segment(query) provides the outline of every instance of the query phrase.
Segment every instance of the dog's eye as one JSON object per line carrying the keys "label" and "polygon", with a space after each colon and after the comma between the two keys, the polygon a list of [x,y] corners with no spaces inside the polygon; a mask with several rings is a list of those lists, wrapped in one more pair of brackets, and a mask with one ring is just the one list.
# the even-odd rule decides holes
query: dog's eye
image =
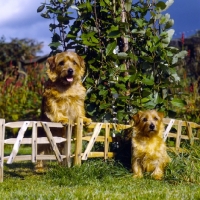
{"label": "dog's eye", "polygon": [[57,64],[60,66],[64,65],[64,61],[61,61]]}
{"label": "dog's eye", "polygon": [[155,119],[153,120],[158,121],[158,118],[156,117],[153,118]]}
{"label": "dog's eye", "polygon": [[74,65],[78,65],[77,64],[74,60],[73,63]]}
{"label": "dog's eye", "polygon": [[147,118],[143,118],[143,122],[146,122],[147,120]]}

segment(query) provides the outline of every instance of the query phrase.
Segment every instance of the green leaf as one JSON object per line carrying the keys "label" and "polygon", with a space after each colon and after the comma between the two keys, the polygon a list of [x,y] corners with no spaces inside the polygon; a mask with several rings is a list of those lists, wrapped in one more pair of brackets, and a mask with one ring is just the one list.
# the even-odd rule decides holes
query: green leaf
{"label": "green leaf", "polygon": [[141,101],[143,103],[149,102],[151,100],[148,98],[142,98]]}
{"label": "green leaf", "polygon": [[126,11],[129,12],[131,10],[132,6],[132,0],[129,0],[125,2],[124,6]]}
{"label": "green leaf", "polygon": [[178,107],[182,108],[183,107],[188,104],[183,100],[178,98],[173,98],[173,100],[171,102],[172,105]]}
{"label": "green leaf", "polygon": [[149,79],[145,77],[143,77],[142,82],[143,84],[148,85],[154,85],[154,80],[153,79]]}
{"label": "green leaf", "polygon": [[56,29],[57,26],[54,24],[50,24],[49,26],[49,30],[52,31],[55,29]]}
{"label": "green leaf", "polygon": [[98,95],[105,96],[108,94],[108,90],[102,90],[98,93],[100,94]]}
{"label": "green leaf", "polygon": [[107,45],[106,50],[106,56],[111,55],[112,54],[114,49],[116,48],[117,42],[115,41]]}
{"label": "green leaf", "polygon": [[126,90],[126,86],[124,84],[120,84],[116,83],[116,87],[122,90]]}
{"label": "green leaf", "polygon": [[62,44],[59,42],[53,42],[48,45],[48,46],[57,48],[58,47]]}
{"label": "green leaf", "polygon": [[152,58],[149,56],[141,56],[141,58],[148,62],[153,63],[153,58]]}
{"label": "green leaf", "polygon": [[137,72],[136,74],[135,72],[134,74],[130,76],[129,81],[133,83],[134,83],[136,79],[138,76]]}
{"label": "green leaf", "polygon": [[97,97],[96,96],[95,94],[92,94],[90,98],[90,102],[96,102]]}
{"label": "green leaf", "polygon": [[44,18],[50,19],[51,18],[49,14],[47,13],[43,13],[40,15]]}
{"label": "green leaf", "polygon": [[[135,19],[136,22],[139,27],[143,27],[145,24],[143,19]],[[132,29],[132,31],[133,31],[133,30]]]}
{"label": "green leaf", "polygon": [[99,107],[100,109],[104,109],[109,108],[111,104],[107,104],[104,102],[102,103],[101,103]]}
{"label": "green leaf", "polygon": [[114,30],[116,31],[111,31],[108,35],[109,38],[115,38],[120,37],[120,31],[118,30]]}
{"label": "green leaf", "polygon": [[165,25],[165,29],[167,29],[171,28],[174,24],[174,20],[172,19],[170,19]]}
{"label": "green leaf", "polygon": [[153,92],[148,89],[143,89],[142,92],[142,97],[146,97],[150,95],[150,94]]}
{"label": "green leaf", "polygon": [[45,4],[42,5],[37,8],[37,12],[41,12],[45,7]]}
{"label": "green leaf", "polygon": [[164,2],[160,1],[154,6],[157,8],[161,8],[159,9],[164,10],[166,8],[166,4]]}
{"label": "green leaf", "polygon": [[67,34],[66,38],[75,39],[76,39],[76,35],[68,34]]}
{"label": "green leaf", "polygon": [[97,43],[99,43],[99,41],[96,37],[92,36],[91,38],[92,42]]}

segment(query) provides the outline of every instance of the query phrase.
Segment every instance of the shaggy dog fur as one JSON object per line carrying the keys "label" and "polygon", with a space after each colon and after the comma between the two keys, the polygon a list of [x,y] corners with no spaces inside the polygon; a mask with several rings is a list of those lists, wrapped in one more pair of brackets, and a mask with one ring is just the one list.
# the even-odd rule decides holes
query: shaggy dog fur
{"label": "shaggy dog fur", "polygon": [[83,117],[84,122],[90,122],[91,120],[85,117],[84,101],[86,94],[86,89],[83,87],[81,78],[84,74],[85,66],[84,60],[74,52],[63,52],[57,54],[47,59],[47,72],[49,79],[46,84],[45,91],[43,95],[42,110],[42,120],[46,120],[54,122],[60,122],[64,124],[68,123],[69,121],[73,123],[76,121],[77,117]]}
{"label": "shaggy dog fur", "polygon": [[132,141],[132,169],[135,177],[142,177],[144,172],[151,172],[152,178],[159,180],[163,178],[164,173],[164,169],[169,162],[170,162],[170,158],[167,153],[166,149],[166,145],[164,141],[163,142],[164,125],[162,121],[163,117],[163,114],[158,112],[154,110],[148,110],[146,111],[141,111],[137,114],[133,116],[134,124],[134,131]]}
{"label": "shaggy dog fur", "polygon": [[[85,66],[84,60],[74,52],[61,52],[63,53],[58,53],[54,56],[49,57],[47,60],[47,69],[48,81],[46,82],[44,94],[43,94],[41,118],[42,121],[46,121],[59,122],[65,125],[70,122],[70,123],[74,124],[78,117],[82,117],[85,123],[90,123],[91,119],[85,117],[84,101],[86,94],[86,90],[82,84],[82,80],[81,79],[84,74]],[[53,136],[65,137],[66,132],[65,128],[62,129],[58,128],[51,128]],[[48,145],[38,145],[38,154],[47,154],[51,151]],[[43,168],[43,165],[41,161],[39,161],[36,166],[36,171],[38,167],[39,168]],[[40,131],[38,136],[46,136],[45,131]],[[64,147],[61,145],[59,149],[62,151]]]}

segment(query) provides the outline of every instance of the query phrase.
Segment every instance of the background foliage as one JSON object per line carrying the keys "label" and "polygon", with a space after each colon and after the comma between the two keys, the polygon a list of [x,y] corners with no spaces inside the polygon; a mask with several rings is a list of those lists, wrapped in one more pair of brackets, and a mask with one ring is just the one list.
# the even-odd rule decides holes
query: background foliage
{"label": "background foliage", "polygon": [[129,116],[141,109],[156,109],[165,112],[166,115],[172,117],[175,113],[171,106],[182,107],[185,103],[177,94],[171,92],[173,88],[178,88],[179,77],[177,76],[176,69],[179,59],[185,56],[187,52],[181,52],[177,49],[168,45],[174,32],[172,28],[173,22],[169,14],[163,14],[171,2],[155,1],[150,0],[133,2],[129,0],[124,1],[120,0],[92,0],[80,1],[58,0],[51,0],[48,4],[44,3],[39,7],[37,11],[42,13],[42,17],[55,19],[49,26],[50,30],[53,34],[51,46],[52,54],[63,50],[74,49],[76,52],[84,57],[87,65],[87,70],[84,82],[88,92],[87,94],[86,105],[88,113],[94,120],[121,122],[125,123],[129,121]]}
{"label": "background foliage", "polygon": [[4,80],[9,76],[15,75],[13,74],[13,70],[8,66],[14,66],[18,68],[17,70],[22,70],[19,62],[23,60],[29,60],[34,58],[35,56],[36,58],[36,53],[40,52],[42,47],[42,43],[39,43],[31,39],[22,39],[12,38],[10,42],[6,42],[6,39],[3,35],[0,39],[0,79],[1,81]]}
{"label": "background foliage", "polygon": [[25,67],[21,64],[26,60],[30,61],[30,60],[36,57],[36,53],[42,49],[42,43],[37,43],[33,40],[25,39],[17,40],[19,39],[12,39],[10,43],[6,43],[5,38],[2,37],[0,44],[0,108],[0,117],[6,119],[6,121],[32,120],[38,120],[40,115],[41,100],[43,89],[43,85],[45,78],[44,67],[43,63],[37,63],[30,64]]}

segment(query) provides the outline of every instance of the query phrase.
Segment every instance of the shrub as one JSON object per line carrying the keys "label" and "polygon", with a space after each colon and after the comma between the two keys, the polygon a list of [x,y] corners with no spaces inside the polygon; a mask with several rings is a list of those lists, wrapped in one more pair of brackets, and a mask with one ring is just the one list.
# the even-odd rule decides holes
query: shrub
{"label": "shrub", "polygon": [[38,120],[40,115],[41,100],[42,96],[43,88],[43,83],[45,79],[44,66],[43,64],[37,64],[29,67],[27,73],[18,71],[16,71],[16,74],[12,76],[8,76],[5,80],[0,82],[0,114],[1,118],[5,118],[7,122],[8,121],[31,120]]}

